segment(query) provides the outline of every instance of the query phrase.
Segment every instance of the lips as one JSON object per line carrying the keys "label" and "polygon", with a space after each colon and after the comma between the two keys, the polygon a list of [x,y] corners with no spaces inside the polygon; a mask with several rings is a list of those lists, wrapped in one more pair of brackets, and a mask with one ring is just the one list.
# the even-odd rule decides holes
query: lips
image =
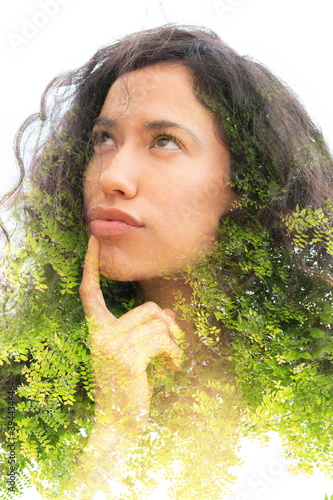
{"label": "lips", "polygon": [[131,232],[136,231],[144,225],[141,222],[133,216],[119,209],[112,207],[95,206],[88,210],[87,216],[91,233],[97,236],[119,236]]}

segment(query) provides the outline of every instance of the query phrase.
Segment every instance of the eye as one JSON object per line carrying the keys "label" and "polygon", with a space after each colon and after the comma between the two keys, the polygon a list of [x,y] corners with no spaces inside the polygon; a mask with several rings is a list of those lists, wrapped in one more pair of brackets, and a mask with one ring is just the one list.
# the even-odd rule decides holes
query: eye
{"label": "eye", "polygon": [[92,143],[94,147],[97,146],[106,145],[111,146],[115,145],[115,142],[113,138],[108,132],[102,130],[98,130],[93,132],[92,137]]}
{"label": "eye", "polygon": [[180,145],[179,141],[175,138],[171,136],[165,135],[161,136],[161,135],[154,138],[153,145],[156,149],[176,150],[180,149]]}

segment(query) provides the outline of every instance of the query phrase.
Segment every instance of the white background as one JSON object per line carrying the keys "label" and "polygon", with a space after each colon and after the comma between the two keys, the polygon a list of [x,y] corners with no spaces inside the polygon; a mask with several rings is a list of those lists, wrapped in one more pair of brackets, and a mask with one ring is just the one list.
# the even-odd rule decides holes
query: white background
{"label": "white background", "polygon": [[[214,29],[232,47],[242,54],[247,54],[264,63],[297,93],[316,123],[321,127],[329,145],[333,150],[333,78],[332,73],[333,31],[332,27],[333,3],[328,0],[118,0],[15,0],[2,4],[0,19],[1,33],[1,129],[0,196],[5,193],[17,178],[18,171],[12,151],[12,145],[15,132],[28,115],[38,111],[40,97],[46,85],[57,74],[84,64],[97,48],[115,38],[134,31],[171,22],[180,22],[206,25]],[[320,475],[310,478],[292,477],[287,474],[285,464],[280,458],[280,446],[276,436],[268,450],[260,450],[259,445],[245,445],[243,452],[246,462],[240,473],[233,500],[296,500],[324,500],[325,493],[333,494],[333,482]],[[39,496],[31,491],[24,494],[24,499],[35,499]],[[160,499],[164,497],[161,491],[156,498]]]}

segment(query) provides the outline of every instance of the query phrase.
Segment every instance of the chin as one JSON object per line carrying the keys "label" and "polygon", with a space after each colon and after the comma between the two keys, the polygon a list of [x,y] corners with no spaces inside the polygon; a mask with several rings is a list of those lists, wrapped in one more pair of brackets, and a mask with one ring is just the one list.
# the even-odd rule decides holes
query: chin
{"label": "chin", "polygon": [[111,280],[123,282],[136,281],[143,281],[158,278],[169,278],[180,273],[190,264],[197,261],[200,254],[197,250],[191,253],[190,255],[178,252],[170,253],[167,258],[158,255],[155,250],[154,256],[145,251],[143,256],[139,249],[133,249],[125,253],[120,247],[103,245],[100,260],[100,275]]}
{"label": "chin", "polygon": [[111,246],[102,244],[100,259],[100,275],[111,280],[123,282],[148,280],[160,276],[165,275],[165,264],[161,259],[158,263],[155,255],[150,257],[146,251],[143,257],[139,249],[130,249],[130,251],[123,251],[122,248],[115,245]]}
{"label": "chin", "polygon": [[126,269],[124,265],[119,268],[115,266],[111,268],[105,265],[101,265],[100,270],[100,275],[108,279],[115,281],[129,282],[130,281],[139,281],[149,279],[156,276],[156,274],[147,272],[147,270],[142,270],[130,268]]}
{"label": "chin", "polygon": [[124,270],[117,272],[117,270],[113,268],[112,270],[107,268],[106,266],[101,266],[100,269],[100,275],[105,278],[115,281],[121,281],[125,282],[132,281],[137,281],[136,273],[132,272],[125,272],[125,270]]}
{"label": "chin", "polygon": [[132,281],[143,281],[152,279],[157,278],[170,277],[182,271],[180,269],[173,268],[169,270],[146,269],[118,269],[114,267],[111,270],[108,266],[102,265],[100,268],[100,275],[108,279],[115,281],[127,282]]}

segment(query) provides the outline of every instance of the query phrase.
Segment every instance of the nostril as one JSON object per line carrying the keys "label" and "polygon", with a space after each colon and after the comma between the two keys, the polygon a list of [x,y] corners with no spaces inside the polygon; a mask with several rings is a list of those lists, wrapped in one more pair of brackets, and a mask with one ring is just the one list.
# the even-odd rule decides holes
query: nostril
{"label": "nostril", "polygon": [[110,195],[114,195],[129,198],[131,198],[135,196],[137,192],[137,187],[135,182],[131,180],[113,175],[109,173],[104,172],[100,177],[98,181],[98,185],[100,190],[105,194]]}

